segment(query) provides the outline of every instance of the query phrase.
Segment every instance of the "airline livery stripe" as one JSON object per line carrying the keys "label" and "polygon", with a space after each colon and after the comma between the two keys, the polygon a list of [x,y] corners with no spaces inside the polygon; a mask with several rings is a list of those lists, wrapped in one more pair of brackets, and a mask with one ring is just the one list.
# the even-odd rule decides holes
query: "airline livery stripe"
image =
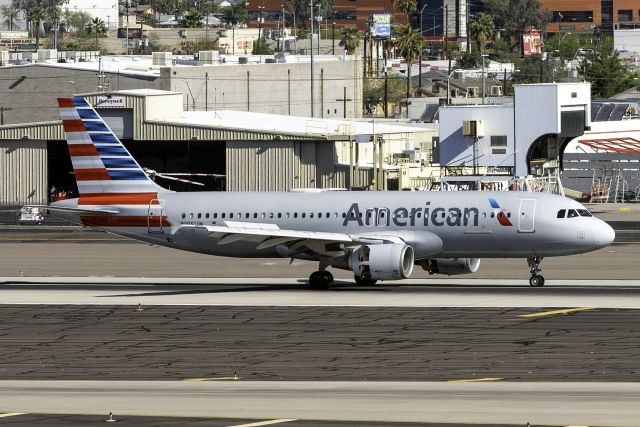
{"label": "airline livery stripe", "polygon": [[63,120],[63,127],[65,132],[84,132],[87,130],[83,124],[82,120]]}
{"label": "airline livery stripe", "polygon": [[159,205],[157,193],[113,193],[109,194],[97,194],[81,195],[77,205],[141,205],[147,206],[151,203],[153,205]]}
{"label": "airline livery stripe", "polygon": [[66,133],[67,143],[71,145],[82,144],[92,144],[92,140],[90,136],[85,132],[69,132],[71,133]]}
{"label": "airline livery stripe", "polygon": [[79,114],[78,114],[77,110],[70,108],[60,109],[60,115],[62,120],[79,120],[80,118]]}
{"label": "airline livery stripe", "polygon": [[101,158],[96,156],[97,157],[91,157],[87,156],[85,157],[74,157],[70,160],[72,160],[72,164],[74,169],[87,169],[106,168]]}
{"label": "airline livery stripe", "polygon": [[108,173],[106,169],[102,168],[96,169],[75,169],[75,176],[77,181],[85,181],[106,180],[110,180],[111,178]]}
{"label": "airline livery stripe", "polygon": [[71,108],[75,107],[75,103],[74,103],[73,99],[69,98],[58,98],[58,104],[60,108]]}
{"label": "airline livery stripe", "polygon": [[99,154],[95,147],[91,144],[78,144],[74,145],[69,145],[69,151],[72,158],[76,156],[88,156],[99,157]]}
{"label": "airline livery stripe", "polygon": [[88,216],[82,215],[80,218],[82,223],[87,226],[104,227],[137,227],[160,226],[161,221],[163,227],[170,227],[171,225],[166,216],[149,218],[146,216],[122,216],[118,215],[98,216]]}

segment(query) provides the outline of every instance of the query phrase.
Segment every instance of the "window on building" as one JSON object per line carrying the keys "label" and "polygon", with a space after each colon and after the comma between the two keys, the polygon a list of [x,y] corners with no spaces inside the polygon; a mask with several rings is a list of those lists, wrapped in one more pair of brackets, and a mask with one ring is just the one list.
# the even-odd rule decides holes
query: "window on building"
{"label": "window on building", "polygon": [[593,22],[593,11],[554,11],[552,19],[553,22]]}
{"label": "window on building", "polygon": [[618,21],[621,22],[625,22],[632,21],[633,19],[633,15],[632,10],[628,9],[624,9],[626,10],[618,10]]}

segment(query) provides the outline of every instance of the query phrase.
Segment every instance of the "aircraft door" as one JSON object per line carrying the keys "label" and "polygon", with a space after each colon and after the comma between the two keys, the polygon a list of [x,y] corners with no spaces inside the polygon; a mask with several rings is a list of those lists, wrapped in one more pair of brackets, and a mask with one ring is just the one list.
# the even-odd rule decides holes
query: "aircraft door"
{"label": "aircraft door", "polygon": [[520,203],[520,209],[518,219],[518,231],[525,233],[531,233],[535,231],[535,226],[534,222],[537,199],[522,199]]}
{"label": "aircraft door", "polygon": [[164,233],[163,226],[163,217],[164,215],[163,210],[164,200],[154,199],[150,201],[148,206],[147,225],[149,234],[159,234]]}

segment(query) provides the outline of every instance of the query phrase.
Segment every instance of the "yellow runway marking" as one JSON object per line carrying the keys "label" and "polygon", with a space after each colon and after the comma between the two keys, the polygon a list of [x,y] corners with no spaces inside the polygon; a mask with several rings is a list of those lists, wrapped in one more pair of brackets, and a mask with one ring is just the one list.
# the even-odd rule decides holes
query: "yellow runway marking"
{"label": "yellow runway marking", "polygon": [[0,418],[16,416],[25,415],[25,413],[0,413]]}
{"label": "yellow runway marking", "polygon": [[227,381],[238,380],[242,377],[236,376],[230,376],[226,377],[212,377],[198,378],[194,378],[184,379],[183,381],[193,382],[212,381]]}
{"label": "yellow runway marking", "polygon": [[446,381],[452,383],[457,382],[461,383],[472,382],[479,382],[498,381],[503,380],[503,378],[479,378],[475,379],[471,379],[455,380],[450,380]]}
{"label": "yellow runway marking", "polygon": [[270,425],[289,422],[296,421],[298,420],[296,419],[273,419],[275,420],[270,420],[264,421],[245,424],[229,426],[230,427],[256,427]]}
{"label": "yellow runway marking", "polygon": [[581,311],[593,310],[593,308],[581,307],[583,308],[577,308],[563,309],[548,311],[520,315],[517,317],[527,318],[540,317],[559,314],[564,314]]}

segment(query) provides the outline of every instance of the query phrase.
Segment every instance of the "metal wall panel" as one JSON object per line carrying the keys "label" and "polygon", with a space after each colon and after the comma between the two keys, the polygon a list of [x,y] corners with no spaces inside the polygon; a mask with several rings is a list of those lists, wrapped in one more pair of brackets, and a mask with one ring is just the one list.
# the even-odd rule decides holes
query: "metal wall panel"
{"label": "metal wall panel", "polygon": [[34,204],[47,203],[47,146],[46,141],[38,140],[12,141],[0,140],[0,205],[4,206],[29,203]]}
{"label": "metal wall panel", "polygon": [[25,139],[36,140],[64,140],[64,134],[61,120],[52,122],[30,123],[25,124],[0,126],[0,140],[21,140]]}

